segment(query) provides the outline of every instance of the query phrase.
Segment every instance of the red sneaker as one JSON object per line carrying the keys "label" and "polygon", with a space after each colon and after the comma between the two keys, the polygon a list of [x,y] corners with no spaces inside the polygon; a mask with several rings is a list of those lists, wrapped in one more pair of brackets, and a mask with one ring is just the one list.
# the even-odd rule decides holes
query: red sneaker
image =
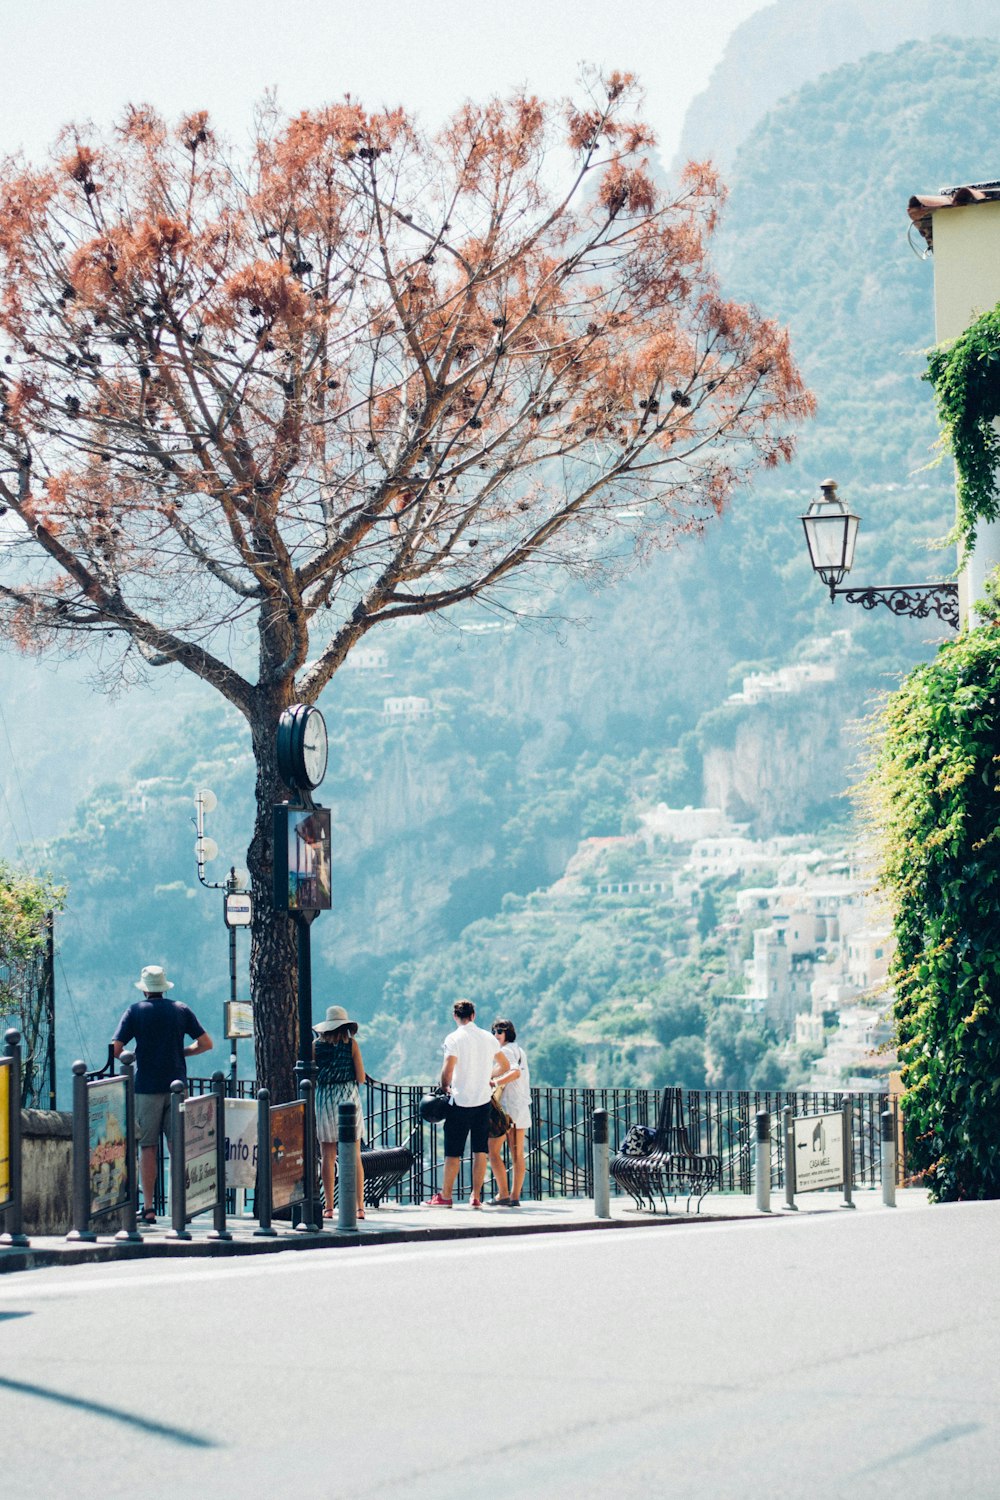
{"label": "red sneaker", "polygon": [[470,1207],[473,1209],[481,1209],[483,1206],[481,1198],[473,1196],[470,1201]]}
{"label": "red sneaker", "polygon": [[436,1192],[430,1199],[424,1201],[423,1206],[449,1208],[453,1208],[453,1200],[450,1198],[445,1198],[440,1192]]}

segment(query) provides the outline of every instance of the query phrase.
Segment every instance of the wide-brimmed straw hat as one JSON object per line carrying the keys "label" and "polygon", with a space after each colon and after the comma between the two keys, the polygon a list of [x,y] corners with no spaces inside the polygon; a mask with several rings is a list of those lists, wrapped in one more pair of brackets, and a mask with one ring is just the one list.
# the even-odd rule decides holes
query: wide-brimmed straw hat
{"label": "wide-brimmed straw hat", "polygon": [[340,1006],[332,1006],[327,1008],[325,1021],[316,1023],[313,1028],[316,1033],[323,1034],[339,1030],[344,1027],[348,1027],[353,1035],[358,1029],[358,1023],[350,1019],[346,1010]]}
{"label": "wide-brimmed straw hat", "polygon": [[135,987],[147,993],[162,993],[174,987],[172,982],[167,979],[164,969],[160,966],[152,965],[142,968],[140,980],[135,983]]}

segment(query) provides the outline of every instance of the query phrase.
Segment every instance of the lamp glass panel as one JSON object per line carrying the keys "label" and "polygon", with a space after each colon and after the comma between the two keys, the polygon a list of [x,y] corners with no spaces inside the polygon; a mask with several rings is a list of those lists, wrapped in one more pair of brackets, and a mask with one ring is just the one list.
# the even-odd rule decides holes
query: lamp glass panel
{"label": "lamp glass panel", "polygon": [[849,572],[853,561],[859,518],[839,509],[831,513],[823,514],[811,514],[803,518],[813,568],[817,571],[834,570]]}

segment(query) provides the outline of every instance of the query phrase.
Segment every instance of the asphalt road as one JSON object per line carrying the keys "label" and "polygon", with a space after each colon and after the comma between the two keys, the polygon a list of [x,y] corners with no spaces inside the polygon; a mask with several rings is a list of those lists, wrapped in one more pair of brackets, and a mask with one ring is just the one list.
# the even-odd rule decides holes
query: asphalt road
{"label": "asphalt road", "polygon": [[998,1333],[1000,1209],[1000,1201],[910,1213],[842,1211],[771,1221],[293,1253],[251,1260],[86,1266],[11,1274],[0,1285],[0,1490],[7,1500],[177,1495],[417,1500],[624,1497],[1000,1497]]}

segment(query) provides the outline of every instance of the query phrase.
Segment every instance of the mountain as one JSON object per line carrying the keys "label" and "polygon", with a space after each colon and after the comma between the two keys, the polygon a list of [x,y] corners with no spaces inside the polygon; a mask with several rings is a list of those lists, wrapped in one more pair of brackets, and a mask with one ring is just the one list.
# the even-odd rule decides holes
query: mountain
{"label": "mountain", "polygon": [[908,40],[926,40],[939,35],[995,41],[1000,35],[1000,3],[996,0],[780,0],[752,16],[735,29],[707,87],[689,106],[675,163],[710,158],[727,173],[744,141],[772,107],[792,95],[803,85],[873,52],[889,52]]}
{"label": "mountain", "polygon": [[[717,254],[725,287],[790,323],[795,351],[820,402],[795,463],[739,497],[722,522],[601,593],[572,582],[551,602],[549,623],[521,629],[473,611],[387,633],[376,654],[339,673],[321,703],[331,730],[331,763],[322,798],[333,808],[336,906],[313,930],[316,1006],[342,1001],[385,1034],[400,1003],[415,1035],[437,1027],[448,973],[475,974],[476,955],[495,921],[506,994],[530,996],[535,979],[528,940],[503,951],[505,911],[559,878],[578,841],[628,833],[643,806],[718,798],[756,833],[811,833],[847,816],[843,797],[857,757],[854,723],[928,649],[929,625],[831,604],[807,565],[798,516],[829,472],[863,517],[858,580],[905,583],[950,572],[951,553],[925,551],[950,525],[953,501],[948,469],[927,469],[936,433],[930,388],[920,380],[932,328],[931,268],[907,246],[905,202],[914,189],[992,175],[1000,57],[998,43],[939,37],[868,56],[812,81],[761,119],[737,153]],[[3,657],[0,682],[10,753],[0,767],[0,783],[19,828],[23,804],[33,808],[32,833],[51,836],[45,862],[70,888],[70,905],[60,922],[62,1053],[97,1058],[143,962],[174,964],[185,996],[214,1030],[228,989],[228,949],[219,896],[197,886],[192,849],[193,791],[206,784],[220,797],[208,831],[222,849],[214,878],[243,861],[253,780],[245,726],[216,699],[174,674],[110,703],[85,691],[80,668]],[[840,674],[783,707],[731,699],[746,678],[814,658],[833,629],[852,634]],[[602,962],[574,967],[566,959],[566,974],[584,974],[564,1013],[580,1023]],[[589,951],[614,942],[597,920],[588,929]],[[387,711],[387,699],[419,699],[414,715]],[[69,790],[79,805],[71,825],[57,814]],[[546,940],[547,969],[559,968],[558,945]],[[656,966],[634,967],[643,984]]]}

